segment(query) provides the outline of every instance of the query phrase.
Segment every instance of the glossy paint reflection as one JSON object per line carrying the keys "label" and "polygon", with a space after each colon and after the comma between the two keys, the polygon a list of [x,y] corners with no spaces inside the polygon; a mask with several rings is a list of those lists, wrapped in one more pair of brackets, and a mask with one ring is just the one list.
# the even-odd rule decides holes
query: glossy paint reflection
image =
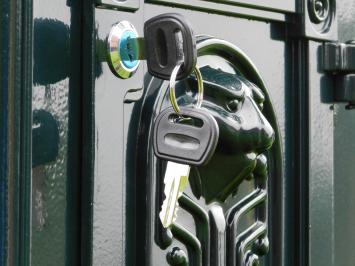
{"label": "glossy paint reflection", "polygon": [[[355,255],[351,243],[355,243],[355,235],[354,231],[355,219],[355,204],[355,183],[354,179],[355,167],[355,140],[354,136],[355,126],[355,110],[346,110],[344,104],[336,104],[334,107],[334,214],[335,222],[334,220],[335,236],[334,240],[335,260],[334,265],[352,265],[355,260]],[[355,39],[355,1],[351,0],[343,0],[337,1],[338,23],[338,27],[339,41],[344,42]]]}
{"label": "glossy paint reflection", "polygon": [[70,45],[70,8],[58,2],[49,4],[41,0],[34,0],[34,33],[33,54],[34,58],[33,75],[32,104],[33,114],[32,137],[32,210],[31,265],[65,265],[65,258],[67,193],[67,164],[68,142],[69,94],[71,54]]}

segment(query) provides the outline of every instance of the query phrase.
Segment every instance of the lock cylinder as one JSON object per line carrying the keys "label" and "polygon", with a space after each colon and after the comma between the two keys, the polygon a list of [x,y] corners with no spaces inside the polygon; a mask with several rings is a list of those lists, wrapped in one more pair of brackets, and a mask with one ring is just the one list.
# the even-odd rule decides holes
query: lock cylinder
{"label": "lock cylinder", "polygon": [[126,79],[130,77],[135,73],[139,66],[140,62],[138,59],[139,49],[138,33],[135,28],[130,22],[126,21],[121,21],[113,26],[107,40],[108,46],[108,64],[112,72],[117,76],[121,78]]}
{"label": "lock cylinder", "polygon": [[191,26],[182,15],[174,13],[167,13],[152,18],[145,22],[144,27],[144,38],[139,38],[137,31],[131,23],[127,21],[122,21],[113,26],[107,40],[108,44],[108,63],[113,73],[117,76],[124,79],[131,77],[137,69],[141,60],[147,60],[148,73],[163,80],[169,80],[175,68],[178,67],[176,78],[178,80],[188,77],[195,69],[197,58],[196,41]]}

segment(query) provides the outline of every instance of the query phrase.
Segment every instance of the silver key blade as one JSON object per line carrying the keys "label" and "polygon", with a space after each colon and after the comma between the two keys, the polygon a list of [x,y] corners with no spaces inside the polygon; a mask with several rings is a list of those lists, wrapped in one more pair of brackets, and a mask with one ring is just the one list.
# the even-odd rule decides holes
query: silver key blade
{"label": "silver key blade", "polygon": [[164,228],[169,228],[176,219],[177,210],[179,205],[178,203],[178,199],[182,194],[188,182],[188,178],[190,170],[190,166],[172,162],[168,161],[166,170],[165,174],[164,179],[165,188],[164,189],[165,199],[163,203],[161,211],[159,214],[160,219]]}

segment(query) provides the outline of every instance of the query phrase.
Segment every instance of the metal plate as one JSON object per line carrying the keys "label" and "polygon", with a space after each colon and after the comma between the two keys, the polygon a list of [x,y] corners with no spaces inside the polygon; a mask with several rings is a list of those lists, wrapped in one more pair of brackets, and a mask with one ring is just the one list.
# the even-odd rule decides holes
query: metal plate
{"label": "metal plate", "polygon": [[189,9],[193,9],[211,12],[214,13],[219,13],[226,14],[234,16],[243,17],[247,16],[255,19],[277,21],[286,21],[286,13],[291,13],[296,12],[296,5],[294,1],[263,0],[247,1],[248,0],[237,1],[229,0],[219,1],[193,0],[146,0],[146,2],[158,4],[174,6],[181,7],[186,7]]}
{"label": "metal plate", "polygon": [[138,0],[96,0],[96,5],[100,7],[100,6],[106,8],[120,9],[125,10],[129,10],[133,11],[139,9],[140,5],[140,1]]}

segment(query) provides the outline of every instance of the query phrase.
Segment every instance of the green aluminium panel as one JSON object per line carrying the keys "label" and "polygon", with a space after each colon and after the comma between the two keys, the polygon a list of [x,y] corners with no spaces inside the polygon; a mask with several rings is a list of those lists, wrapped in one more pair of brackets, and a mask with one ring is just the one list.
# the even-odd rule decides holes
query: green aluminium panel
{"label": "green aluminium panel", "polygon": [[295,1],[281,1],[282,5],[275,5],[275,1],[256,1],[253,3],[246,4],[247,1],[216,1],[194,0],[173,0],[169,1],[163,0],[148,0],[145,2],[155,4],[181,7],[189,9],[193,9],[211,13],[216,13],[228,15],[233,16],[246,17],[251,18],[268,20],[275,21],[286,21],[286,12],[295,12]]}
{"label": "green aluminium panel", "polygon": [[32,44],[31,40],[32,24],[32,8],[28,2],[12,1],[11,4],[3,1],[0,5],[1,34],[0,43],[0,114],[0,143],[1,158],[0,163],[0,184],[1,190],[0,205],[0,265],[25,265],[29,263],[29,245],[30,225],[29,218],[30,198],[31,146],[31,110],[32,62]]}
{"label": "green aluminium panel", "polygon": [[[92,221],[93,225],[92,232],[93,249],[92,254],[92,264],[97,265],[133,265],[125,254],[134,250],[134,240],[132,236],[134,221],[134,196],[136,187],[140,187],[139,182],[145,182],[144,178],[137,183],[134,179],[135,173],[135,157],[137,126],[139,113],[136,109],[135,101],[140,98],[143,92],[144,80],[144,67],[141,63],[134,76],[128,79],[120,79],[112,73],[108,64],[98,56],[94,56],[92,63],[95,67],[95,78],[91,88],[94,93],[93,98],[94,108],[93,113],[95,122],[93,139],[95,144],[95,149],[89,152],[94,152],[93,187]],[[95,47],[85,50],[84,57],[90,58],[92,50],[99,52],[101,46],[105,47],[106,39],[113,25],[122,20],[129,20],[135,27],[139,35],[143,35],[143,8],[134,13],[94,8],[95,27],[91,31],[86,31],[88,38],[96,37],[92,42]]]}
{"label": "green aluminium panel", "polygon": [[76,208],[76,203],[80,196],[76,183],[80,181],[80,163],[76,157],[81,144],[82,137],[75,139],[80,129],[80,106],[77,101],[80,94],[79,77],[81,56],[79,51],[80,17],[75,6],[69,6],[70,1],[64,2],[59,0],[48,2],[40,0],[33,0],[33,7],[33,75],[32,98],[32,145],[31,230],[31,265],[72,265],[76,259],[77,241],[80,237],[76,222],[80,212]]}
{"label": "green aluminium panel", "polygon": [[[70,41],[69,37],[71,13],[69,8],[58,1],[52,1],[49,5],[46,1],[37,0],[33,1],[34,26],[34,74],[32,94],[33,125],[32,134],[32,200],[31,265],[47,265],[49,261],[54,265],[63,265],[65,261],[65,255],[66,229],[65,225],[67,202],[67,159],[68,147],[69,87]],[[56,59],[52,61],[50,59],[55,53]]]}
{"label": "green aluminium panel", "polygon": [[[188,255],[192,266],[202,260],[207,261],[210,254],[205,242],[202,242],[203,256],[199,256],[198,239],[196,243],[194,215],[181,209],[179,224],[175,231],[177,238],[169,248],[160,246],[159,236],[162,231],[157,231],[156,214],[160,207],[156,200],[163,196],[156,186],[161,182],[161,175],[155,175],[158,168],[151,159],[152,150],[149,140],[151,130],[150,126],[157,112],[167,104],[163,97],[167,84],[144,73],[144,63],[132,78],[125,80],[120,79],[113,75],[108,65],[96,56],[95,67],[100,69],[94,83],[95,97],[95,155],[93,217],[93,263],[108,265],[167,265],[166,257],[174,247],[178,247],[181,252]],[[247,56],[252,64],[252,69],[259,69],[256,73],[243,66],[246,60],[225,53],[224,48],[208,51],[199,57],[198,63],[201,67],[210,65],[215,69],[220,69],[225,78],[238,81],[233,75],[238,73],[238,68],[250,80],[258,84],[268,97],[265,101],[265,112],[271,111],[271,102],[275,109],[275,118],[270,113],[268,117],[276,131],[279,123],[280,138],[275,141],[275,148],[286,149],[286,116],[289,106],[285,104],[285,91],[293,89],[293,84],[286,82],[289,78],[287,69],[292,67],[292,62],[285,60],[285,55],[288,51],[283,34],[285,28],[280,24],[261,21],[252,21],[245,19],[158,5],[145,4],[137,13],[133,13],[95,8],[95,42],[97,52],[110,31],[112,25],[121,20],[128,20],[137,28],[138,34],[142,34],[143,20],[163,13],[176,12],[183,14],[190,22],[196,35],[209,35],[222,40]],[[253,192],[254,186],[258,186],[257,181],[241,182],[243,178],[235,179],[226,172],[227,182],[214,182],[219,185],[214,188],[212,179],[203,184],[209,188],[203,195],[210,202],[204,203],[202,198],[193,204],[186,198],[186,206],[205,209],[200,213],[214,229],[224,234],[224,229],[213,227],[213,222],[224,221],[223,208],[225,212],[245,196]],[[282,225],[281,216],[282,197],[285,168],[290,166],[291,162],[282,160],[280,155],[271,158],[270,169],[279,167],[275,174],[269,176],[270,192],[270,221],[277,221],[268,228],[275,233],[270,235],[271,248],[269,257],[259,259],[263,264],[282,265],[282,235],[278,229]],[[254,213],[260,213],[260,221],[264,221],[263,211],[265,207],[262,203],[259,212],[252,209],[241,222],[245,230],[255,222]],[[219,200],[224,201],[235,188],[232,183],[242,183],[235,197],[222,204],[212,207]],[[259,231],[263,237],[266,231],[265,225],[260,222],[250,229]],[[225,259],[222,250],[219,257],[218,250],[211,253],[211,260]],[[263,42],[262,50],[254,43]],[[209,93],[213,94],[214,89],[217,85],[209,88]],[[134,103],[136,96],[143,98]],[[208,67],[202,71],[207,76]],[[193,195],[190,187],[187,195]],[[220,26],[231,24],[231,28]],[[141,140],[148,137],[148,143]],[[226,96],[221,91],[221,99]],[[264,62],[273,62],[272,66]],[[251,96],[251,90],[245,93]],[[184,246],[188,241],[191,245]],[[204,236],[209,237],[208,231]],[[250,110],[257,110],[250,106]]]}
{"label": "green aluminium panel", "polygon": [[[351,245],[355,240],[354,226],[355,224],[355,178],[355,140],[354,136],[355,128],[355,114],[354,110],[345,110],[345,104],[336,104],[334,115],[334,215],[335,223],[334,221],[335,235],[334,241],[335,259],[335,265],[353,265],[355,260],[355,254]],[[351,0],[337,0],[338,17],[339,41],[344,42],[355,39],[355,2]]]}
{"label": "green aluminium panel", "polygon": [[[317,23],[306,15],[296,14],[307,1],[281,0],[229,0],[217,1],[195,0],[101,0],[91,1],[33,0],[33,10],[25,9],[23,17],[31,29],[30,34],[23,27],[13,38],[21,36],[32,39],[30,51],[14,48],[29,57],[20,62],[21,57],[13,57],[14,69],[26,71],[11,82],[16,85],[13,96],[9,88],[0,90],[0,124],[9,124],[15,135],[0,127],[0,266],[4,265],[4,251],[12,253],[8,265],[51,265],[204,265],[240,265],[290,266],[351,265],[355,259],[351,244],[355,239],[353,232],[355,216],[350,210],[355,209],[354,154],[354,112],[326,100],[326,93],[332,89],[332,80],[320,70],[320,48],[325,40],[336,39],[336,23],[334,18]],[[141,61],[137,70],[130,78],[122,79],[113,74],[105,58],[107,38],[113,25],[122,20],[129,21],[143,37],[144,21],[161,13],[181,13],[190,23],[197,37],[198,65],[204,79],[205,91],[204,108],[214,116],[220,128],[220,138],[209,165],[192,169],[186,192],[179,200],[180,208],[176,222],[170,229],[164,229],[159,221],[159,212],[164,199],[163,180],[166,163],[153,155],[152,136],[154,121],[161,110],[169,106],[168,82],[149,75],[146,61]],[[355,5],[352,0],[338,0],[340,41],[355,39]],[[180,105],[187,105],[195,99],[196,78],[192,75],[176,84],[176,95]],[[3,37],[0,42],[0,51],[4,54],[10,41]],[[1,57],[0,73],[11,64]],[[15,229],[9,228],[9,241],[4,233],[9,220]],[[0,30],[2,34],[10,28],[5,22]],[[21,25],[22,15],[11,26]],[[11,166],[14,178],[6,177]],[[1,84],[10,82],[1,76]],[[9,136],[20,142],[8,141]],[[5,114],[10,105],[11,113]]]}
{"label": "green aluminium panel", "polygon": [[[8,166],[8,125],[9,121],[8,116],[8,102],[10,86],[9,87],[8,74],[9,62],[8,58],[0,56],[0,83],[1,81],[0,90],[0,265],[5,265],[7,256],[7,239],[8,235],[7,231],[8,225],[8,198],[7,194],[8,188],[7,172]],[[8,15],[10,11],[9,3],[2,2],[0,11],[0,22],[2,26],[0,30],[0,54],[8,54],[9,34],[9,26]]]}
{"label": "green aluminium panel", "polygon": [[292,12],[296,12],[296,1],[290,0],[251,0],[253,1],[247,0],[224,0],[220,1],[210,0],[198,0],[194,1],[176,0],[172,1],[160,0],[148,0],[147,2],[163,3],[168,4],[185,5],[190,7],[194,6],[202,8],[205,8],[214,3],[217,5],[214,5],[216,10],[226,8],[222,6],[230,5],[230,8],[233,8],[233,6],[238,6],[257,9],[273,11],[281,13],[286,12],[290,13]]}
{"label": "green aluminium panel", "polygon": [[310,41],[308,50],[309,56],[309,63],[308,67],[309,71],[308,81],[309,109],[309,151],[308,155],[309,163],[308,205],[309,213],[309,219],[307,227],[309,240],[309,265],[313,266],[324,265],[339,265],[334,263],[334,184],[333,143],[334,113],[333,106],[324,100],[325,96],[325,92],[332,89],[332,84],[323,73],[318,73],[318,67],[320,64],[320,58],[316,55],[321,44]]}

